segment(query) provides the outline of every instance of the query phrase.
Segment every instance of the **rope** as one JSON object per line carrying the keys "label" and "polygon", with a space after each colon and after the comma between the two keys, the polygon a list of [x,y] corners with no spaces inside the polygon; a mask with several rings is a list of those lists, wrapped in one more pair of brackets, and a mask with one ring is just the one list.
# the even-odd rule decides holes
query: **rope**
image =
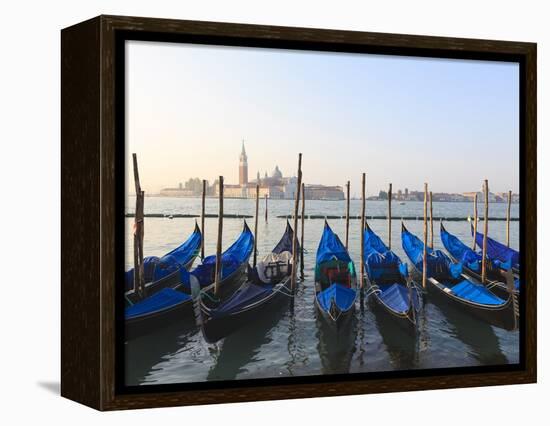
{"label": "rope", "polygon": [[210,301],[217,303],[221,301],[221,299],[217,298],[216,298],[212,296],[207,292],[200,291],[199,296],[201,298],[206,296]]}
{"label": "rope", "polygon": [[380,288],[376,285],[372,285],[366,292],[364,297],[368,297],[367,298],[371,295],[377,293],[377,294],[381,293],[381,292]]}
{"label": "rope", "polygon": [[286,287],[282,286],[278,289],[274,289],[273,292],[276,293],[280,293],[285,296],[292,298],[294,297],[294,295],[286,290]]}

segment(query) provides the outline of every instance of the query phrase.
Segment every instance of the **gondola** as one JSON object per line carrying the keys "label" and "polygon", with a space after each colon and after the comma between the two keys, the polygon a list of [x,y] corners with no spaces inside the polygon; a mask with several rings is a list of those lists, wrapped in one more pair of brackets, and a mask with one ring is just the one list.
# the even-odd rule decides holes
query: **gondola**
{"label": "gondola", "polygon": [[316,256],[315,275],[315,305],[322,318],[335,330],[339,330],[345,326],[353,315],[357,296],[357,280],[355,267],[347,250],[325,220],[324,230],[319,245]]}
{"label": "gondola", "polygon": [[201,324],[206,341],[214,342],[223,338],[262,315],[267,310],[290,296],[290,288],[292,265],[292,254],[293,230],[287,220],[285,232],[280,240],[269,255],[265,256],[254,268],[249,267],[246,282],[231,296],[221,303],[201,292],[200,304]]}
{"label": "gondola", "polygon": [[[498,267],[504,270],[507,270],[511,268],[514,274],[519,275],[520,269],[520,257],[519,252],[487,236],[487,257],[493,261]],[[484,237],[482,233],[475,231],[473,225],[470,220],[471,233],[473,237],[474,233],[476,243],[481,250],[483,247],[483,241]]]}
{"label": "gondola", "polygon": [[[144,267],[145,297],[149,296],[161,289],[179,284],[180,280],[179,271],[182,268],[189,270],[199,253],[202,237],[202,233],[195,221],[195,227],[193,232],[189,238],[182,244],[162,257],[150,256],[144,258]],[[138,296],[134,290],[134,270],[133,268],[125,273],[125,297],[128,306],[139,301]]]}
{"label": "gondola", "polygon": [[[462,263],[453,263],[450,258],[441,251],[427,248],[427,291],[435,299],[453,305],[467,313],[489,323],[494,326],[508,330],[513,330],[517,328],[517,310],[512,287],[507,299],[503,300],[482,285],[471,281],[462,272]],[[422,274],[424,245],[418,238],[407,230],[403,223],[401,236],[403,248],[418,273]],[[509,286],[514,287],[512,282]]]}
{"label": "gondola", "polygon": [[366,273],[369,283],[369,299],[376,311],[391,318],[402,328],[409,332],[416,333],[418,323],[417,319],[421,301],[420,291],[413,282],[409,280],[407,266],[394,252],[390,250],[367,224],[364,234],[364,262]]}
{"label": "gondola", "polygon": [[[473,250],[465,244],[458,238],[447,231],[442,222],[440,225],[440,236],[444,247],[454,261],[462,263],[465,273],[476,280],[481,281],[481,266],[482,254]],[[486,285],[489,289],[500,297],[506,299],[508,296],[507,284],[505,282],[504,271],[502,268],[502,263],[487,259],[486,264],[488,281]],[[518,277],[514,278],[514,293],[518,294],[520,286],[520,281]]]}
{"label": "gondola", "polygon": [[[163,288],[150,296],[127,306],[125,312],[126,339],[147,333],[174,320],[184,318],[193,314],[193,306],[191,294],[191,276],[198,280],[200,287],[206,290],[211,289],[214,277],[215,259],[216,255],[205,258],[202,263],[189,273],[184,267],[179,269],[178,285]],[[243,230],[236,241],[222,254],[222,279],[218,285],[226,293],[236,290],[242,281],[242,277],[253,248],[254,238],[245,220]]]}

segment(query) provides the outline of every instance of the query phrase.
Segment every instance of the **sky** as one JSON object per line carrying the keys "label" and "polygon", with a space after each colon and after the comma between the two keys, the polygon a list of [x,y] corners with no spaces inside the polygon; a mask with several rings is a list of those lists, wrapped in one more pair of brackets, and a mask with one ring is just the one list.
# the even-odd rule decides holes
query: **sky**
{"label": "sky", "polygon": [[194,177],[211,181],[223,174],[226,183],[238,183],[238,163],[243,139],[248,153],[249,180],[255,179],[257,172],[270,174],[277,164],[285,176],[296,175],[298,152],[303,153],[303,179],[306,184],[343,185],[350,179],[352,195],[359,195],[362,172],[367,173],[367,195],[376,195],[391,182],[394,189],[422,190],[425,181],[433,192],[461,192],[478,190],[487,178],[491,192],[519,191],[519,65],[514,63],[403,57],[393,56],[196,45],[173,43],[127,41],[126,46],[126,130],[127,180],[129,193],[133,193],[132,153],[137,153],[142,187],[149,195]]}

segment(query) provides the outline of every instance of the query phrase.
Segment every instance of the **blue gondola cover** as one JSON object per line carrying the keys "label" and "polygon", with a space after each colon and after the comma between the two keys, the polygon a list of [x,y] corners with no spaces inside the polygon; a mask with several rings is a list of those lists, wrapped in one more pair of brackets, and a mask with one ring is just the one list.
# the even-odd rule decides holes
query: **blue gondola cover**
{"label": "blue gondola cover", "polygon": [[[281,239],[272,251],[272,253],[279,254],[283,253],[283,252],[287,251],[292,253],[292,248],[294,232],[288,221],[287,222],[285,232]],[[297,241],[297,249],[299,253],[300,249],[300,245]]]}
{"label": "blue gondola cover", "polygon": [[501,305],[506,302],[501,299],[490,291],[483,285],[473,283],[467,280],[463,280],[451,288],[452,293],[461,298],[478,303],[488,305]]}
{"label": "blue gondola cover", "polygon": [[442,242],[445,248],[457,261],[462,263],[474,272],[481,273],[481,260],[482,258],[481,254],[477,253],[469,247],[464,244],[460,239],[446,231],[443,226],[441,226],[440,235]]}
{"label": "blue gondola cover", "polygon": [[347,251],[337,235],[332,230],[326,222],[325,225],[324,230],[318,247],[316,259],[316,263],[319,264],[325,261],[337,259],[346,262],[351,262],[351,259]]}
{"label": "blue gondola cover", "polygon": [[242,288],[237,292],[217,309],[212,312],[212,318],[223,317],[239,310],[246,306],[262,299],[273,291],[273,285],[262,285],[250,283],[250,284]]}
{"label": "blue gondola cover", "polygon": [[151,296],[125,309],[125,319],[127,320],[144,315],[161,311],[172,308],[176,306],[191,300],[191,296],[182,292],[169,288],[164,288]]}
{"label": "blue gondola cover", "polygon": [[331,305],[331,301],[334,300],[339,309],[343,311],[350,309],[354,302],[356,297],[356,290],[337,283],[334,283],[322,291],[317,294],[318,301],[323,310],[329,311]]}
{"label": "blue gondola cover", "polygon": [[[438,279],[442,279],[450,277],[457,280],[462,274],[462,264],[452,262],[452,260],[440,250],[434,250],[428,247],[427,250],[427,275]],[[422,272],[423,266],[423,251],[424,247],[423,242],[407,230],[403,228],[402,235],[402,245],[404,250],[419,272]]]}
{"label": "blue gondola cover", "polygon": [[[238,269],[242,264],[248,260],[252,252],[254,244],[254,236],[248,227],[245,222],[244,229],[237,239],[222,255],[222,279],[226,278]],[[216,255],[212,255],[205,258],[202,263],[195,268],[192,272],[197,278],[201,286],[212,284],[216,260]],[[183,284],[188,287],[187,283]]]}
{"label": "blue gondola cover", "polygon": [[[400,313],[404,313],[408,311],[410,306],[409,299],[409,290],[405,285],[395,283],[388,285],[381,285],[379,297],[382,301],[385,304],[393,310]],[[418,309],[419,305],[417,290],[413,289],[412,294],[412,301],[414,306]]]}
{"label": "blue gondola cover", "polygon": [[[491,238],[487,237],[487,254],[488,258],[498,262],[497,266],[504,270],[507,270],[511,268],[519,269],[519,252]],[[483,234],[477,232],[475,237],[477,245],[481,248],[483,247]],[[472,225],[471,227],[472,236],[474,232]]]}
{"label": "blue gondola cover", "polygon": [[[188,239],[182,244],[162,257],[150,256],[144,258],[144,275],[145,283],[156,282],[174,273],[187,264],[196,257],[200,248],[202,235],[197,226],[194,231]],[[133,290],[134,271],[132,267],[126,274],[125,291]]]}

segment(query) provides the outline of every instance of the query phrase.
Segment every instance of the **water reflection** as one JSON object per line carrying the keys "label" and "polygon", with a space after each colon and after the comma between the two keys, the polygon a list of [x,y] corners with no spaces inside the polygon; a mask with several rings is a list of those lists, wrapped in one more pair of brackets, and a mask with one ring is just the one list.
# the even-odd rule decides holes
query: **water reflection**
{"label": "water reflection", "polygon": [[356,348],[357,320],[357,316],[353,315],[346,324],[346,327],[337,330],[329,325],[322,317],[316,308],[315,310],[316,322],[317,328],[318,348],[323,374],[338,374],[349,373],[352,359]]}
{"label": "water reflection", "polygon": [[496,365],[509,363],[506,356],[502,352],[498,338],[492,326],[484,322],[465,314],[452,306],[440,306],[440,309],[447,320],[450,326],[446,331],[449,335],[458,339],[468,347],[468,353],[479,362],[480,365]]}
{"label": "water reflection", "polygon": [[250,324],[244,327],[238,332],[231,334],[221,341],[213,345],[217,350],[214,365],[210,369],[207,376],[207,380],[232,380],[237,378],[241,374],[246,374],[248,366],[254,363],[261,362],[262,358],[258,356],[261,346],[268,344],[272,341],[271,331],[280,320],[288,309],[288,301],[277,306],[269,307]]}
{"label": "water reflection", "polygon": [[161,360],[169,359],[181,349],[179,348],[186,347],[190,342],[189,337],[197,331],[193,322],[186,321],[181,321],[160,329],[154,333],[145,335],[129,341],[125,343],[125,361],[126,379],[128,385],[136,385],[147,382],[147,376]]}
{"label": "water reflection", "polygon": [[374,322],[381,336],[382,341],[386,348],[392,366],[394,370],[411,369],[416,368],[418,364],[418,345],[419,339],[417,335],[406,330],[397,324],[395,320],[382,313],[374,315]]}

